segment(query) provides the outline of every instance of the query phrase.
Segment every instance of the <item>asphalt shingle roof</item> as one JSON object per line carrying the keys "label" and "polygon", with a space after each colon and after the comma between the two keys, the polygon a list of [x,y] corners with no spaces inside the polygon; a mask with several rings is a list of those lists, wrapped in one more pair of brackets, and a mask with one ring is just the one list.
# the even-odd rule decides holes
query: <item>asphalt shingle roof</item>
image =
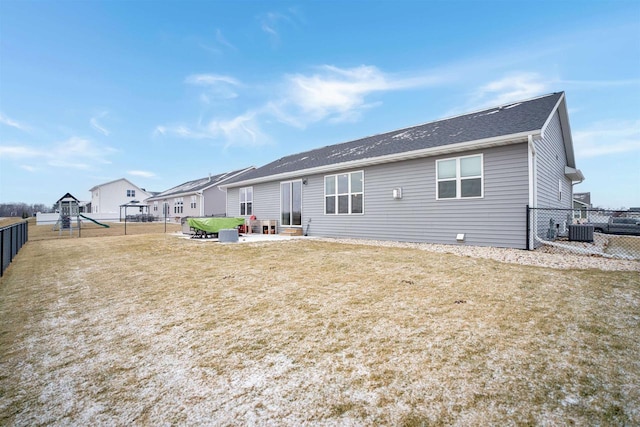
{"label": "asphalt shingle roof", "polygon": [[228,178],[237,175],[241,177],[245,175],[240,173],[247,169],[244,169],[233,171],[189,181],[154,195],[151,199],[160,198],[164,198],[180,194],[190,193],[194,193],[201,190],[223,182]]}
{"label": "asphalt shingle roof", "polygon": [[496,107],[393,131],[286,156],[231,180],[227,183],[243,181],[284,173],[341,163],[443,146],[453,144],[541,130],[563,93],[557,92],[537,98]]}

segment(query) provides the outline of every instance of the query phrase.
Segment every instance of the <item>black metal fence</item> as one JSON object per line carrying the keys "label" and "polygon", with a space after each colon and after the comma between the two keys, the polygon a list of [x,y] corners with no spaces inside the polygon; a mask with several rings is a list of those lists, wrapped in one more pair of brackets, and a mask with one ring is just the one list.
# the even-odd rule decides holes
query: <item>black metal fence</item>
{"label": "black metal fence", "polygon": [[1,268],[0,277],[3,276],[4,272],[22,247],[28,240],[28,224],[25,220],[2,228],[0,228],[0,256],[2,265]]}
{"label": "black metal fence", "polygon": [[528,239],[527,244],[530,249],[546,245],[579,253],[599,255],[609,257],[625,259],[640,259],[640,210],[615,210],[589,209],[533,208],[527,207],[527,233]]}

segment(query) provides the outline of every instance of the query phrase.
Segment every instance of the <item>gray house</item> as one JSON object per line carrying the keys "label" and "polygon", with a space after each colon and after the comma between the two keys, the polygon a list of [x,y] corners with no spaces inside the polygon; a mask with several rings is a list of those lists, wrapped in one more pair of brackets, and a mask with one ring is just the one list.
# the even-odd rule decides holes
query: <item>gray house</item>
{"label": "gray house", "polygon": [[277,219],[279,230],[305,232],[312,236],[341,237],[520,248],[527,248],[527,206],[572,208],[572,185],[585,179],[576,166],[564,91],[531,99],[287,156],[222,184],[227,190],[227,212],[229,216],[254,215],[259,219]]}
{"label": "gray house", "polygon": [[188,216],[226,216],[226,191],[220,188],[221,184],[230,179],[240,177],[254,168],[250,167],[244,169],[223,173],[186,182],[145,199],[145,201],[149,206],[149,213],[156,217],[163,217],[179,219]]}

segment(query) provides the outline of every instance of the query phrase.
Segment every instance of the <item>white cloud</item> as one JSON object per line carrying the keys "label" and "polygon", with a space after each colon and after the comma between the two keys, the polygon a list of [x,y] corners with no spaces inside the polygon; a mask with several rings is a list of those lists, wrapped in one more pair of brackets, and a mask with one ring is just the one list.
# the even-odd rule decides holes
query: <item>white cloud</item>
{"label": "white cloud", "polygon": [[269,12],[259,17],[261,29],[268,35],[272,46],[277,46],[280,42],[280,37],[282,22],[290,26],[297,26],[298,24],[303,22],[302,16],[298,10],[294,8],[290,8],[286,13],[280,12]]}
{"label": "white cloud", "polygon": [[193,74],[186,77],[185,82],[190,84],[197,85],[214,86],[220,83],[224,83],[236,86],[240,86],[241,84],[238,80],[232,77],[228,76],[213,74]]}
{"label": "white cloud", "polygon": [[207,137],[207,135],[203,133],[194,131],[187,126],[183,125],[178,125],[170,126],[158,125],[154,131],[154,136],[161,135],[172,135],[187,138],[191,138],[198,139]]}
{"label": "white cloud", "polygon": [[269,104],[270,109],[277,118],[286,123],[303,127],[309,123],[327,119],[333,121],[343,121],[357,119],[362,110],[381,104],[368,102],[366,98],[373,93],[407,89],[434,85],[442,81],[442,78],[428,75],[407,77],[396,77],[384,73],[374,66],[363,66],[345,69],[333,66],[326,65],[319,68],[319,72],[311,75],[294,74],[285,77],[284,97]]}
{"label": "white cloud", "polygon": [[24,131],[28,131],[29,127],[24,124],[10,118],[1,113],[0,114],[0,123],[5,125],[11,127]]}
{"label": "white cloud", "polygon": [[95,144],[90,140],[78,137],[73,137],[64,141],[47,146],[34,148],[26,145],[20,145],[0,146],[0,157],[12,159],[29,159],[33,161],[44,161],[48,166],[79,169],[90,169],[93,165],[102,164],[110,164],[108,157],[117,150],[107,147],[103,147]]}
{"label": "white cloud", "polygon": [[210,104],[212,96],[215,99],[231,99],[239,97],[234,88],[245,86],[238,80],[229,76],[213,74],[194,74],[186,77],[185,83],[192,85],[205,87],[206,92],[200,94],[200,99],[203,103]]}
{"label": "white cloud", "polygon": [[215,36],[215,40],[212,42],[199,42],[199,46],[204,49],[210,52],[218,55],[222,54],[224,50],[231,50],[238,51],[237,47],[226,39],[223,35],[221,29],[216,29]]}
{"label": "white cloud", "polygon": [[11,158],[28,158],[43,157],[47,155],[44,151],[32,148],[27,146],[21,145],[14,145],[10,146],[0,146],[0,157]]}
{"label": "white cloud", "polygon": [[157,126],[154,131],[154,135],[161,135],[165,136],[169,135],[183,138],[219,140],[223,142],[226,147],[233,146],[256,146],[268,144],[270,140],[262,131],[258,122],[259,112],[250,111],[240,115],[226,120],[220,119],[213,120],[198,125],[194,128],[185,125],[161,126]]}
{"label": "white cloud", "polygon": [[25,170],[32,173],[37,171],[38,169],[32,166],[28,165],[21,165],[20,167]]}
{"label": "white cloud", "polygon": [[500,79],[488,83],[482,86],[474,93],[471,103],[475,105],[475,108],[480,108],[492,106],[503,105],[508,103],[522,100],[545,94],[550,90],[550,82],[544,80],[542,76],[537,73],[527,72],[520,72],[510,74]]}
{"label": "white cloud", "polygon": [[108,112],[105,111],[91,118],[90,121],[91,126],[96,130],[106,136],[110,136],[110,132],[102,125],[98,122],[98,119],[102,119],[108,115]]}
{"label": "white cloud", "polygon": [[220,135],[227,141],[226,146],[238,145],[243,146],[258,146],[268,143],[268,138],[261,130],[256,119],[257,117],[256,112],[248,112],[229,120],[215,120],[208,123],[207,128],[212,135]]}
{"label": "white cloud", "polygon": [[223,36],[221,31],[220,29],[216,29],[216,42],[221,45],[228,48],[233,50],[237,50],[237,48],[232,44]]}
{"label": "white cloud", "polygon": [[633,120],[629,121],[619,120],[609,120],[595,123],[591,126],[583,130],[573,131],[573,137],[576,155],[585,158],[606,155],[640,151],[640,120]]}
{"label": "white cloud", "polygon": [[156,177],[156,174],[152,172],[146,171],[137,170],[134,170],[126,172],[130,175],[142,177],[147,178],[151,178]]}
{"label": "white cloud", "polygon": [[[157,125],[153,132],[154,136],[169,135],[183,138],[223,140],[228,145],[253,146],[267,144],[270,140],[261,129],[260,123],[273,118],[290,126],[302,128],[311,123],[326,120],[330,122],[357,121],[365,110],[381,105],[380,101],[371,101],[367,98],[374,93],[433,86],[445,81],[445,77],[428,75],[398,76],[386,74],[373,66],[362,66],[351,68],[340,68],[335,66],[325,65],[318,68],[315,73],[308,75],[300,74],[286,75],[274,92],[274,97],[265,101],[263,106],[249,110],[243,114],[229,118],[216,118],[212,120],[199,120],[196,125],[177,124],[173,125]],[[223,85],[237,87],[245,87],[241,82],[233,77],[215,74],[192,74],[185,79],[186,83],[219,89]],[[202,102],[209,103],[210,99],[209,94],[202,94],[200,98]]]}

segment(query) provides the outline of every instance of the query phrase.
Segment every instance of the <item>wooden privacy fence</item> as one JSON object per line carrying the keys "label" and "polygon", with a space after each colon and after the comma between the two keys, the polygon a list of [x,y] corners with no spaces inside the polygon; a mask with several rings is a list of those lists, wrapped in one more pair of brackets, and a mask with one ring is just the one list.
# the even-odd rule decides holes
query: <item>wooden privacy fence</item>
{"label": "wooden privacy fence", "polygon": [[28,240],[28,223],[25,221],[0,228],[0,253],[1,265],[0,277],[3,276],[4,272],[22,247]]}

